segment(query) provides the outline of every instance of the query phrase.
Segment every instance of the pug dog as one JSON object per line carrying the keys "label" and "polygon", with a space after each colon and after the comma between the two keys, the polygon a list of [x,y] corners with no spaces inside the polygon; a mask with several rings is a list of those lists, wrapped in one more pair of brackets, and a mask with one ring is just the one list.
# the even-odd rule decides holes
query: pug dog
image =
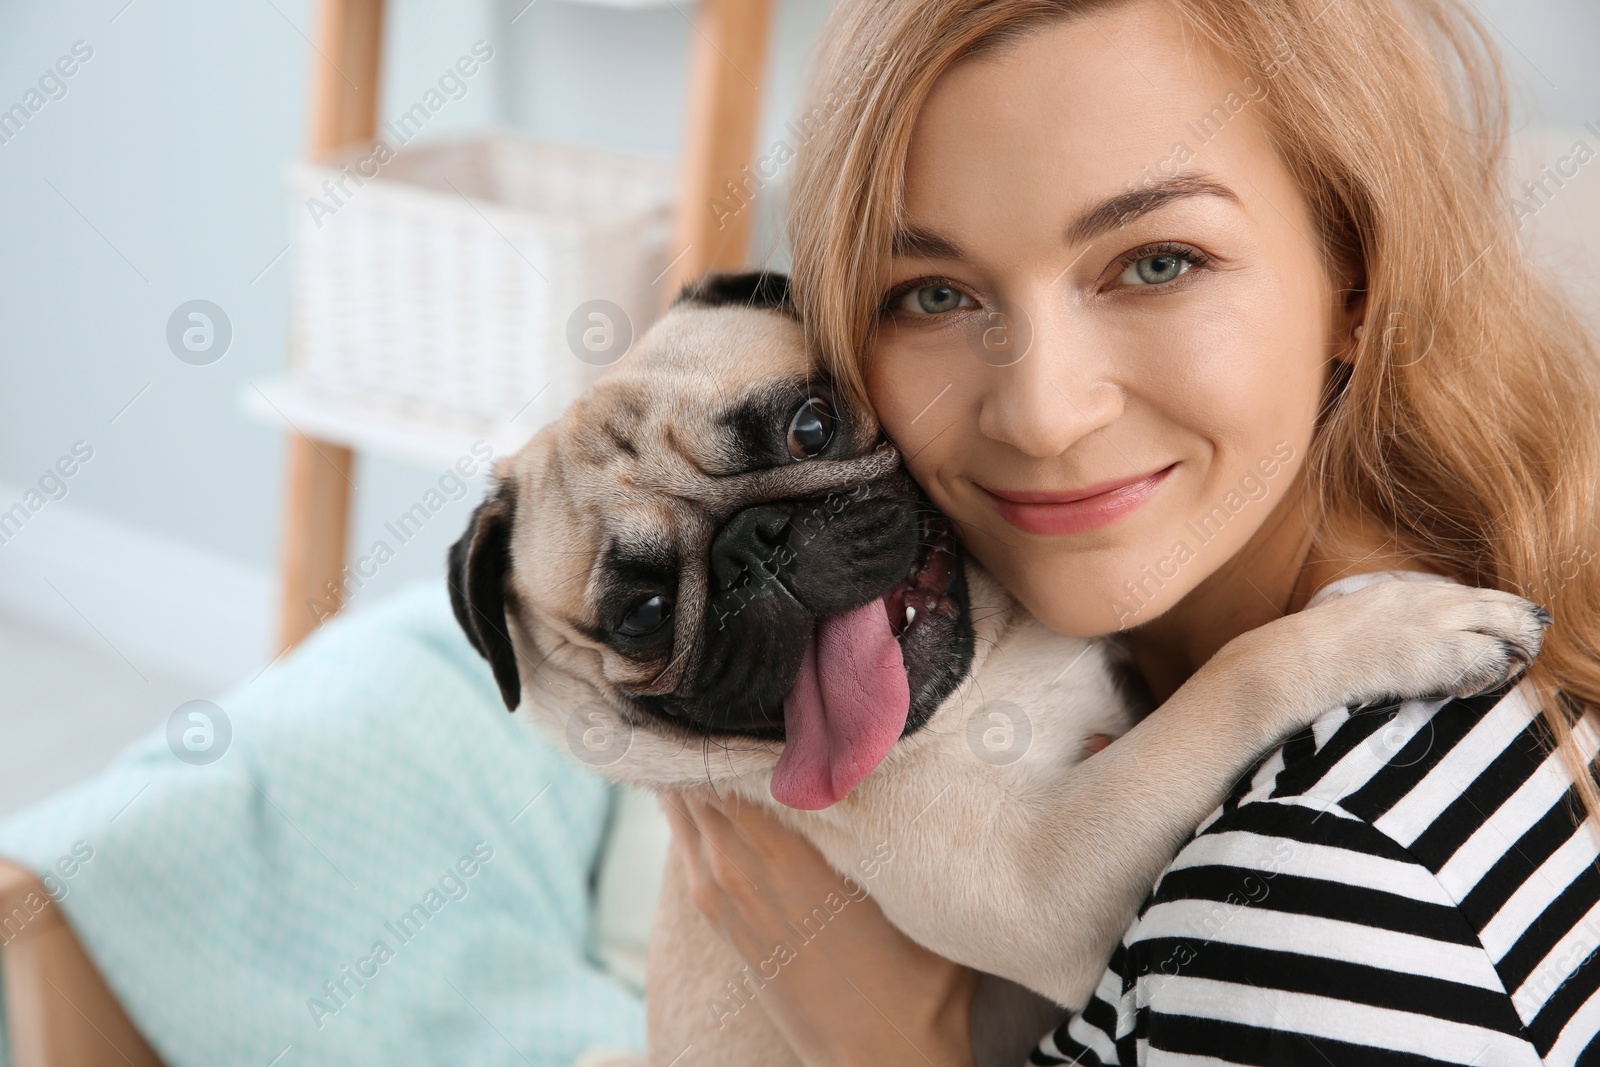
{"label": "pug dog", "polygon": [[1472,694],[1506,681],[1536,655],[1543,629],[1533,605],[1513,595],[1446,583],[1381,582],[1238,636],[1154,711],[1114,639],[1067,638],[1044,628],[966,554],[949,521],[925,500],[868,409],[849,401],[814,362],[782,274],[710,275],[687,287],[626,358],[518,451],[496,461],[491,488],[449,556],[450,597],[461,627],[489,664],[508,708],[522,708],[604,775],[666,792],[707,783],[746,802],[765,805],[816,845],[850,889],[793,923],[794,939],[753,967],[740,960],[695,908],[675,854],[666,869],[647,966],[648,1063],[733,1065],[797,1063],[761,1008],[761,990],[858,892],[870,892],[892,922],[925,947],[984,973],[971,1021],[978,1063],[1018,1063],[1065,1010],[1085,1003],[1139,904],[1186,838],[1258,758],[1327,709],[1387,698]]}

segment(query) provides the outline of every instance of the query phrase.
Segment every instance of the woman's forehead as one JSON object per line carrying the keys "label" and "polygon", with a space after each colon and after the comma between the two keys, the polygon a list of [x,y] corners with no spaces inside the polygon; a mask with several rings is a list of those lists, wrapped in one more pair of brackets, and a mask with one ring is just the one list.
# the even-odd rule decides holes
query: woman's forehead
{"label": "woman's forehead", "polygon": [[1137,2],[1116,7],[1104,17],[1051,24],[1001,50],[959,63],[941,77],[918,114],[906,157],[904,210],[891,254],[929,259],[971,259],[964,245],[1000,233],[1038,232],[1041,223],[1070,245],[1080,245],[1171,203],[1208,199],[1212,219],[1265,197],[1293,218],[1293,185],[1268,133],[1265,111],[1272,86],[1266,76],[1240,69],[1188,32],[1180,16],[1165,5]]}

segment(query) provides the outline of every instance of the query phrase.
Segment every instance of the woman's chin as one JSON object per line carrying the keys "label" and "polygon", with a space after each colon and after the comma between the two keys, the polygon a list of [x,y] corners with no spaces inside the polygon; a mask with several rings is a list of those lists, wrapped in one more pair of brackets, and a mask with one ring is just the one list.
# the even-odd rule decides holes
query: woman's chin
{"label": "woman's chin", "polygon": [[1201,576],[1174,560],[1158,567],[1148,563],[1151,558],[1161,560],[1163,554],[1141,555],[1136,551],[1106,559],[1073,561],[1068,565],[1049,566],[1049,560],[1014,560],[1010,557],[979,559],[986,570],[1044,625],[1063,636],[1085,638],[1102,637],[1138,626],[1166,612],[1189,591]]}

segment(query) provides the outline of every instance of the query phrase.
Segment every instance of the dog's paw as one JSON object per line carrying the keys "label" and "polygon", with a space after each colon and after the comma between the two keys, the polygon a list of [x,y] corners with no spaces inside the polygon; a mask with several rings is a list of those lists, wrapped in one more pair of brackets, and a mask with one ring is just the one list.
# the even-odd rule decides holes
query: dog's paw
{"label": "dog's paw", "polygon": [[1346,695],[1351,703],[1395,698],[1465,697],[1493,689],[1524,671],[1538,654],[1551,616],[1542,607],[1514,594],[1444,582],[1392,581],[1380,582],[1328,600],[1294,617],[1313,627],[1320,650],[1346,654],[1359,669],[1357,682]]}

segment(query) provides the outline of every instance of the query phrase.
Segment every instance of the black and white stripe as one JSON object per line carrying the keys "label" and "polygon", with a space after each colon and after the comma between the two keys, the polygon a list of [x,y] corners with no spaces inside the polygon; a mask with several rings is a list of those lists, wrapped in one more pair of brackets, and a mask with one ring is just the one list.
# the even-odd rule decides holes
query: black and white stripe
{"label": "black and white stripe", "polygon": [[[1041,1042],[1030,1063],[1147,1064],[1469,1065],[1600,1064],[1600,853],[1562,756],[1546,751],[1526,685],[1507,685],[1478,697],[1337,709],[1261,761],[1180,852],[1141,909],[1089,1005]],[[1587,721],[1578,727],[1578,741],[1591,757],[1600,749],[1600,734]]]}

